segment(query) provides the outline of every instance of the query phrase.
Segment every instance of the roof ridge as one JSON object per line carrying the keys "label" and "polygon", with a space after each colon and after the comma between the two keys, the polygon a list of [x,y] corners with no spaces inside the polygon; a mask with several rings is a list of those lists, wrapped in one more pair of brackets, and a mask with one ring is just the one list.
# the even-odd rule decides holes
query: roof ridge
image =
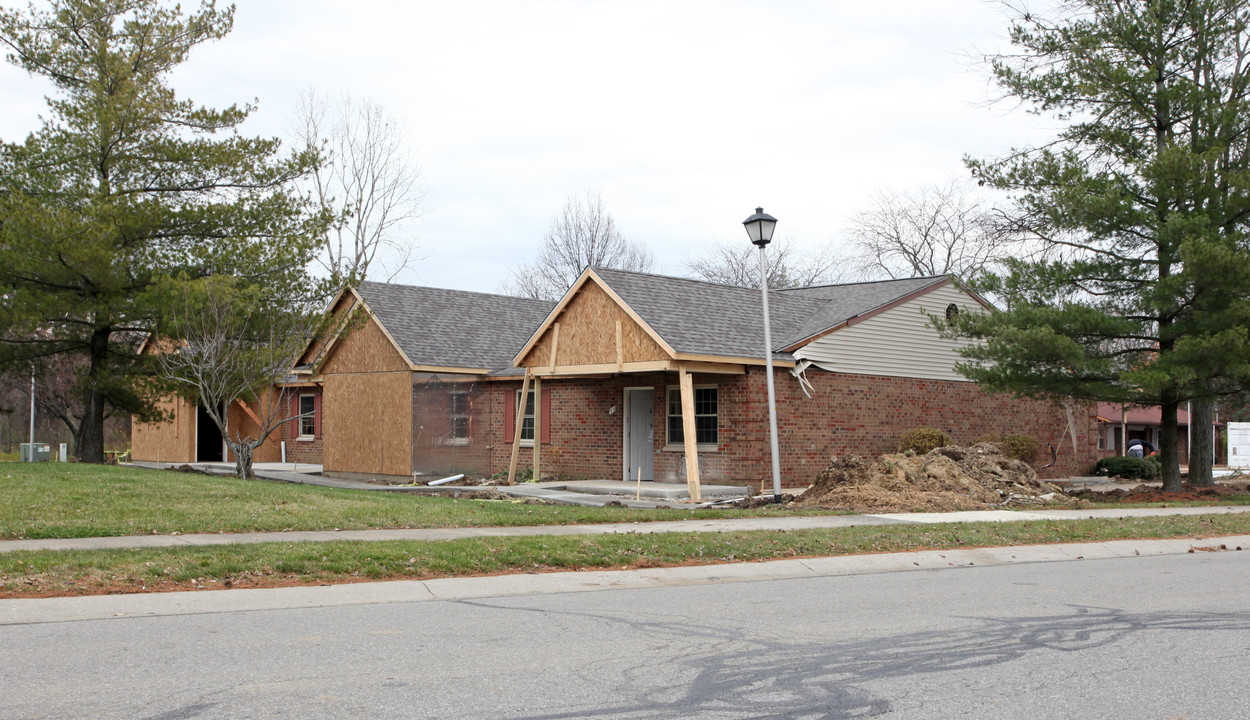
{"label": "roof ridge", "polygon": [[809,285],[797,287],[785,288],[778,288],[776,292],[785,292],[826,288],[832,288],[836,287],[840,288],[861,285],[881,284],[910,281],[925,280],[932,280],[947,279],[949,275],[940,274],[934,275],[917,276],[905,278],[893,278],[873,280],[868,280],[840,283],[828,283],[820,285]]}
{"label": "roof ridge", "polygon": [[392,289],[421,290],[430,290],[460,294],[503,299],[511,301],[519,301],[554,306],[556,301],[503,294],[469,290],[422,285],[417,285],[372,281],[365,280],[357,285],[357,289],[366,285],[383,288]]}
{"label": "roof ridge", "polygon": [[597,273],[605,270],[611,272],[629,274],[638,276],[668,279],[700,284],[720,288],[736,289],[743,290],[756,291],[760,290],[749,286],[721,283],[699,278],[638,271],[604,267],[589,266]]}

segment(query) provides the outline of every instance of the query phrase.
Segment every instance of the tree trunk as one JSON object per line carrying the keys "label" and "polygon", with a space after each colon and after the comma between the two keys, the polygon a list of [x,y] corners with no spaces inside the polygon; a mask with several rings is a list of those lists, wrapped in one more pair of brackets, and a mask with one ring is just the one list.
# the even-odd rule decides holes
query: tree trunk
{"label": "tree trunk", "polygon": [[1192,412],[1190,419],[1190,435],[1192,443],[1189,452],[1189,467],[1188,482],[1190,486],[1209,487],[1214,484],[1213,471],[1213,428],[1214,402],[1210,399],[1194,401],[1191,406]]}
{"label": "tree trunk", "polygon": [[83,417],[80,424],[80,438],[75,450],[75,456],[83,462],[104,463],[104,432],[105,398],[99,389],[105,382],[108,347],[111,331],[107,328],[97,328],[93,333],[90,346],[90,361]]}
{"label": "tree trunk", "polygon": [[1160,439],[1158,451],[1161,464],[1161,477],[1163,484],[1163,492],[1180,493],[1183,488],[1179,467],[1179,458],[1177,450],[1178,434],[1177,412],[1179,404],[1174,391],[1169,390],[1162,393]]}
{"label": "tree trunk", "polygon": [[234,455],[236,468],[235,473],[236,477],[243,479],[247,479],[253,477],[253,469],[252,471],[254,449],[257,447],[250,442],[237,443],[233,441],[227,440],[227,446]]}

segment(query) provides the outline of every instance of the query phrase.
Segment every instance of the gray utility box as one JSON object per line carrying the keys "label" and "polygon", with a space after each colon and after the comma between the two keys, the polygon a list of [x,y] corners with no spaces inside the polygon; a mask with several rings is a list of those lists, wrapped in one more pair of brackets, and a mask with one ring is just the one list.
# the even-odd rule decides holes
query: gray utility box
{"label": "gray utility box", "polygon": [[20,461],[25,462],[46,462],[50,460],[51,447],[49,443],[20,443]]}

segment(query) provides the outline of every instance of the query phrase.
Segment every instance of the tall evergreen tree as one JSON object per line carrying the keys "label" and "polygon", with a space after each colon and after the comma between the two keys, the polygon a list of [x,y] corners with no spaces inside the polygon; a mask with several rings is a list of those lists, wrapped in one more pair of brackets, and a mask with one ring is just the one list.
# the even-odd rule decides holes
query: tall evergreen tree
{"label": "tall evergreen tree", "polygon": [[1248,381],[1250,260],[1245,233],[1250,214],[1250,33],[1250,6],[1243,0],[1063,0],[1050,19],[1022,11],[1013,22],[1011,38],[1019,53],[991,59],[992,71],[1005,92],[1040,113],[1050,113],[1067,124],[1051,145],[1017,151],[996,161],[970,160],[971,169],[988,184],[1011,191],[1023,222],[1061,252],[1059,259],[1037,262],[1010,260],[1005,272],[980,278],[978,288],[1004,300],[1004,312],[962,319],[961,331],[984,342],[968,350],[961,371],[992,388],[1033,396],[1092,398],[1160,405],[1163,418],[1160,445],[1165,490],[1180,490],[1176,411],[1182,401],[1231,391]]}
{"label": "tall evergreen tree", "polygon": [[197,278],[217,272],[307,291],[306,269],[324,225],[289,184],[308,167],[303,156],[281,157],[278,140],[243,137],[238,130],[252,106],[211,109],[178,97],[168,83],[169,75],[201,43],[222,38],[232,29],[233,7],[221,10],[207,0],[191,15],[156,0],[52,0],[49,10],[0,10],[0,40],[8,49],[7,61],[51,82],[55,89],[40,127],[20,143],[0,144],[0,354],[0,363],[20,366],[34,357],[74,353],[88,359],[80,382],[85,411],[76,456],[87,461],[103,460],[103,420],[106,405],[143,415],[152,412],[131,332],[157,329],[163,310],[157,288],[167,277]]}

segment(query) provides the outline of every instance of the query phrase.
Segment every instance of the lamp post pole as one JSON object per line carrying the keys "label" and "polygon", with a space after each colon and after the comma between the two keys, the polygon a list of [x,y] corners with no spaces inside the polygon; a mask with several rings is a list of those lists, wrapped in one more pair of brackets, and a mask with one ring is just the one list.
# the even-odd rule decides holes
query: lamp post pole
{"label": "lamp post pole", "polygon": [[773,370],[770,319],[768,300],[768,289],[766,255],[766,246],[770,243],[777,219],[763,212],[762,207],[756,207],[756,213],[744,221],[750,239],[759,249],[764,328],[764,350],[768,399],[772,475],[773,477],[774,502],[780,504],[782,496],[780,475],[778,434]]}
{"label": "lamp post pole", "polygon": [[28,461],[33,462],[34,454],[35,432],[35,422],[36,404],[35,395],[36,389],[35,376],[35,372],[32,365],[31,380],[31,392],[29,434],[29,440]]}

